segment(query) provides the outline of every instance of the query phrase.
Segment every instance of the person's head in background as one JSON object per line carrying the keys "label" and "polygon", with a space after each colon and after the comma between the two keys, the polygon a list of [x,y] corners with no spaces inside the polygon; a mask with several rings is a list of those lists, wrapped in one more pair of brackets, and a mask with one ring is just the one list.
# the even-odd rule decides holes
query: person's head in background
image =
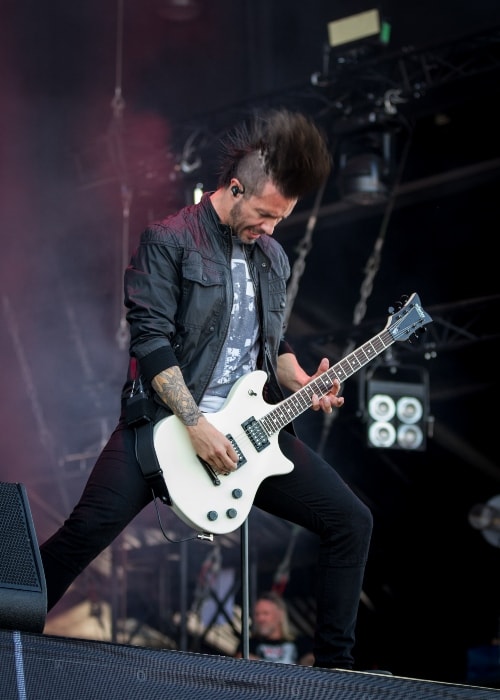
{"label": "person's head in background", "polygon": [[286,604],[282,597],[272,591],[261,593],[254,604],[252,623],[252,630],[254,635],[268,639],[276,640],[280,639],[285,640],[293,640],[293,635],[290,629]]}

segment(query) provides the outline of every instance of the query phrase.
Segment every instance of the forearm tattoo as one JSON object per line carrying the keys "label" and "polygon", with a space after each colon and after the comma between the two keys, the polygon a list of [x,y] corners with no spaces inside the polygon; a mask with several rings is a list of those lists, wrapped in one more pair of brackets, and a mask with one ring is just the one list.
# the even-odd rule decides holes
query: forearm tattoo
{"label": "forearm tattoo", "polygon": [[195,426],[202,414],[185,384],[179,367],[175,366],[163,371],[153,379],[153,386],[158,395],[162,400],[186,426]]}

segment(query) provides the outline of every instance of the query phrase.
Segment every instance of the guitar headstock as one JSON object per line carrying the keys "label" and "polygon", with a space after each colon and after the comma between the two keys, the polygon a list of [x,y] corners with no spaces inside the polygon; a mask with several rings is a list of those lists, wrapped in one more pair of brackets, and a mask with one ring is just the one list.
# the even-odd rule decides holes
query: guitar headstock
{"label": "guitar headstock", "polygon": [[394,306],[389,307],[388,309],[388,313],[392,315],[393,314],[398,311],[406,305],[409,299],[408,295],[404,294],[403,296],[402,294],[399,300],[395,302]]}
{"label": "guitar headstock", "polygon": [[432,321],[430,315],[426,313],[421,304],[420,299],[417,293],[413,293],[409,296],[404,294],[400,300],[396,302],[395,306],[388,309],[390,314],[386,328],[391,334],[395,341],[406,341],[413,337],[418,337],[419,333],[426,332],[424,326]]}

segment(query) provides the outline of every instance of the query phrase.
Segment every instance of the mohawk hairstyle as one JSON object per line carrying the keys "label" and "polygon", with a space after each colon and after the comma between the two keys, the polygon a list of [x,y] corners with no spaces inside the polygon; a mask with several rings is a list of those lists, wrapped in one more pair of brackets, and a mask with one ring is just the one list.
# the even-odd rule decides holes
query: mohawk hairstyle
{"label": "mohawk hairstyle", "polygon": [[299,112],[292,112],[282,109],[257,114],[250,123],[235,128],[222,143],[222,151],[219,181],[219,186],[227,186],[233,177],[240,179],[246,191],[251,194],[259,191],[267,180],[271,180],[284,197],[291,198],[299,198],[319,187],[327,178],[331,170],[332,162],[325,137],[311,119]]}

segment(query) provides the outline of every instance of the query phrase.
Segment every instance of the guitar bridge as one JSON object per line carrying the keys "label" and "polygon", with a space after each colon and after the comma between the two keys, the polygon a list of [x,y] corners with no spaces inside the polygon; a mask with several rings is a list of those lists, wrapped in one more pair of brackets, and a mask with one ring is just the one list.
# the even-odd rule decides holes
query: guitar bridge
{"label": "guitar bridge", "polygon": [[218,473],[203,459],[197,455],[198,460],[202,465],[209,476],[212,482],[215,486],[219,486],[221,483]]}

